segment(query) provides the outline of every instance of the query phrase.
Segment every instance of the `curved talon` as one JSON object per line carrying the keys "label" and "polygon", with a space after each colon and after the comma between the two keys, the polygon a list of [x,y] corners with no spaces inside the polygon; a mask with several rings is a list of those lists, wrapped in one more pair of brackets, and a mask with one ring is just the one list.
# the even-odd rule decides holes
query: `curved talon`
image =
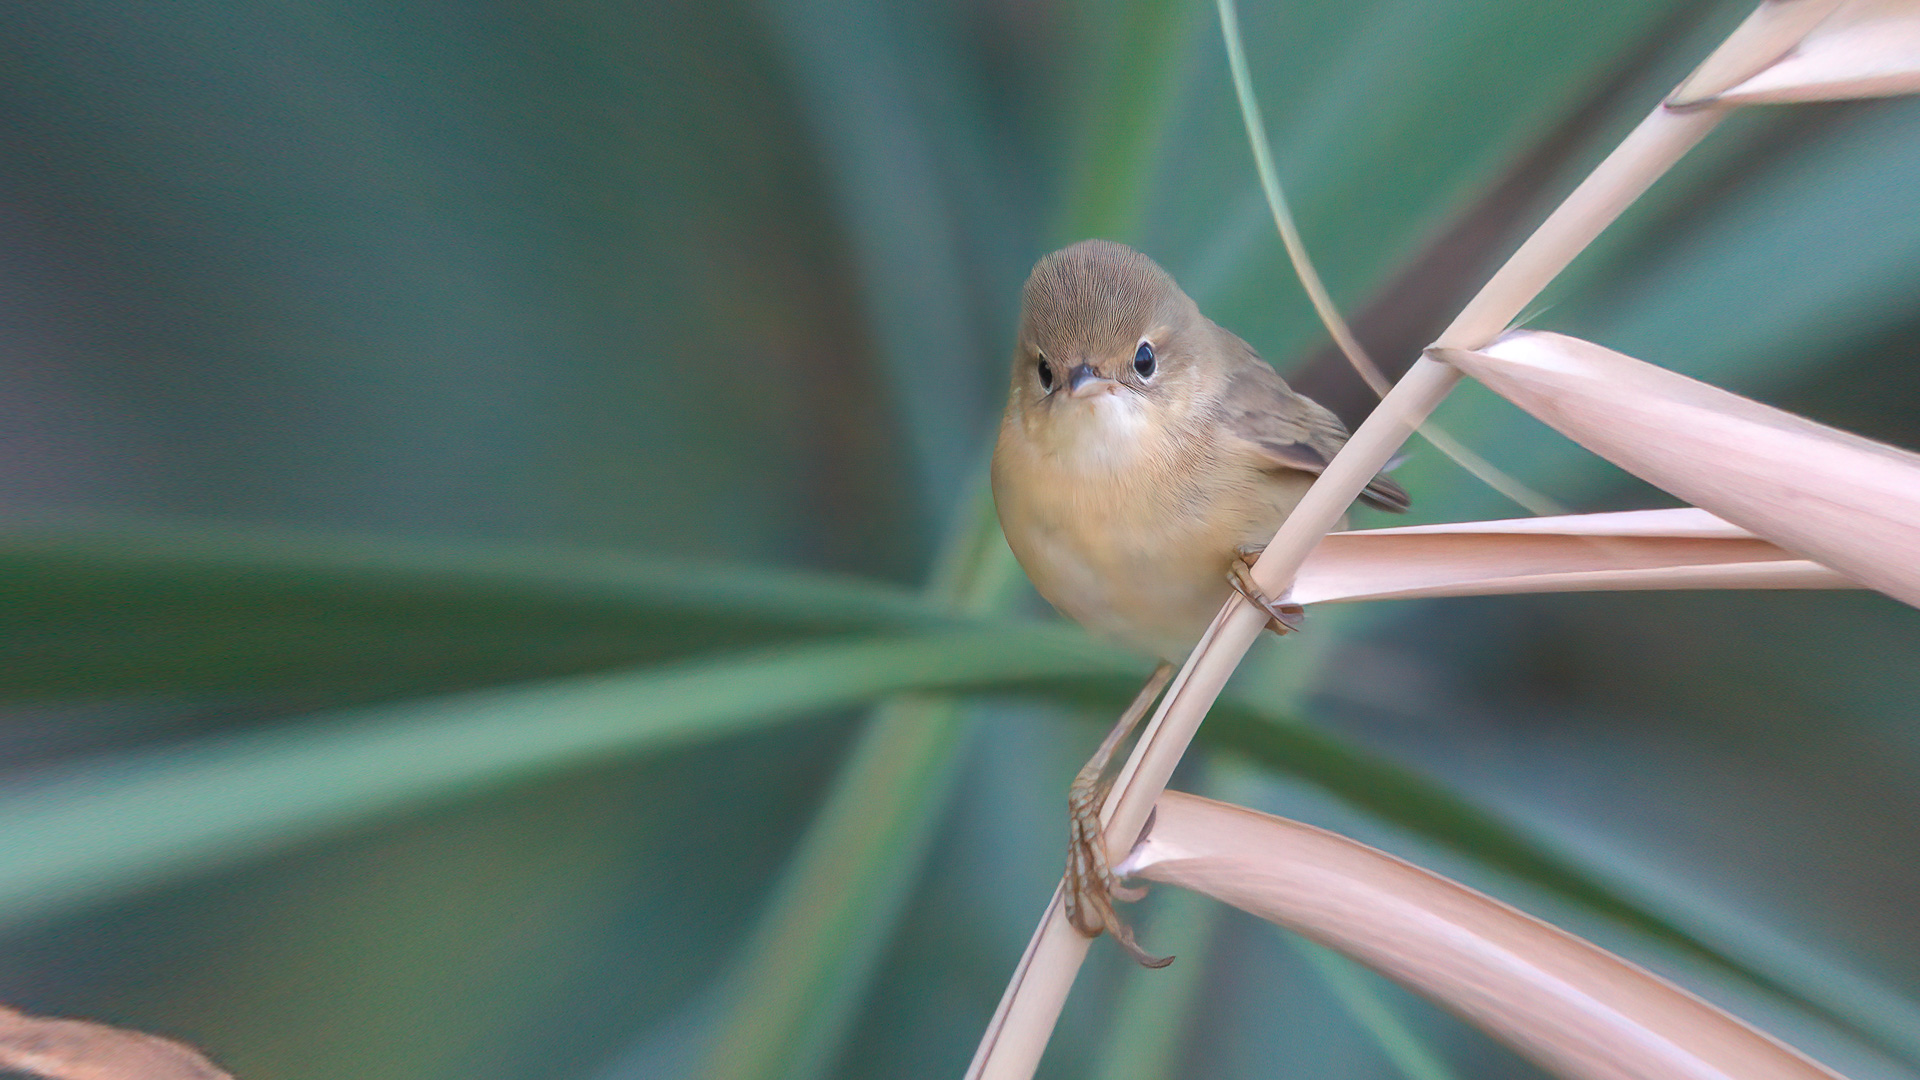
{"label": "curved talon", "polygon": [[1108,931],[1134,960],[1152,969],[1169,965],[1175,957],[1154,957],[1138,944],[1125,920],[1113,909],[1112,899],[1135,903],[1147,896],[1146,888],[1123,885],[1109,864],[1096,809],[1108,785],[1088,790],[1077,785],[1069,805],[1073,809],[1064,905],[1068,920],[1080,934],[1092,938]]}
{"label": "curved talon", "polygon": [[1076,816],[1070,848],[1067,887],[1064,891],[1065,913],[1076,931],[1091,939],[1107,931],[1134,960],[1149,968],[1161,968],[1171,963],[1174,957],[1154,957],[1138,944],[1126,922],[1113,908],[1112,899],[1134,902],[1146,897],[1147,889],[1122,885],[1109,866],[1096,816],[1090,823]]}
{"label": "curved talon", "polygon": [[1297,603],[1275,601],[1264,593],[1253,579],[1251,557],[1256,558],[1264,550],[1263,546],[1246,545],[1236,549],[1236,556],[1230,566],[1227,578],[1231,587],[1249,602],[1269,615],[1268,628],[1281,635],[1302,630],[1304,626],[1305,608]]}
{"label": "curved talon", "polygon": [[1163,968],[1174,960],[1174,956],[1156,957],[1146,951],[1137,943],[1130,929],[1112,908],[1111,901],[1106,895],[1096,892],[1087,897],[1105,927],[1128,954],[1137,962],[1149,968]]}

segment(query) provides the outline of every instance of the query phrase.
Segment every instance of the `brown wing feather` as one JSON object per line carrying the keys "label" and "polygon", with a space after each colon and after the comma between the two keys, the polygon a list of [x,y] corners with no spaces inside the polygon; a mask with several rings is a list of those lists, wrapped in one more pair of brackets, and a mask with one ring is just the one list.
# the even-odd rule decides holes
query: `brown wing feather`
{"label": "brown wing feather", "polygon": [[[1217,408],[1224,429],[1246,445],[1267,467],[1320,474],[1347,440],[1348,432],[1337,416],[1315,402],[1295,392],[1246,343],[1225,330],[1219,330],[1229,350],[1243,352],[1246,362],[1236,366]],[[1383,474],[1376,476],[1359,497],[1361,501],[1390,512],[1406,512],[1412,503],[1404,487]]]}

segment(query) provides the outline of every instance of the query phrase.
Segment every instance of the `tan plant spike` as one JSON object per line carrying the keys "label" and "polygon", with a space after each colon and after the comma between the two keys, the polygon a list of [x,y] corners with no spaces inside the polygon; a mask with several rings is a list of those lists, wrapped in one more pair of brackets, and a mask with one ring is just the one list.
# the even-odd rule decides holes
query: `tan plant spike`
{"label": "tan plant spike", "polygon": [[1438,353],[1534,416],[1635,475],[1752,532],[1907,603],[1920,607],[1920,456],[1825,426],[1578,339],[1552,333],[1517,331],[1481,352],[1442,351]]}
{"label": "tan plant spike", "polygon": [[1748,79],[1785,55],[1841,4],[1841,0],[1765,0],[1669,97],[1669,104],[1679,106],[1694,105]]}
{"label": "tan plant spike", "polygon": [[1318,545],[1297,576],[1291,599],[1302,604],[1429,597],[1577,591],[1742,588],[1856,588],[1856,583],[1815,562],[1805,560],[1699,509],[1686,508],[1406,527],[1330,534]]}
{"label": "tan plant spike", "polygon": [[1739,105],[1889,96],[1920,92],[1920,3],[1915,0],[1851,0],[1820,24],[1795,50],[1774,64],[1708,100],[1716,103]]}
{"label": "tan plant spike", "polygon": [[1151,832],[1133,851],[1122,868],[1129,876],[1200,892],[1328,945],[1442,1004],[1551,1072],[1568,1080],[1837,1080],[1838,1074],[1679,988],[1591,944],[1456,883],[1329,831],[1169,790],[1162,796]]}

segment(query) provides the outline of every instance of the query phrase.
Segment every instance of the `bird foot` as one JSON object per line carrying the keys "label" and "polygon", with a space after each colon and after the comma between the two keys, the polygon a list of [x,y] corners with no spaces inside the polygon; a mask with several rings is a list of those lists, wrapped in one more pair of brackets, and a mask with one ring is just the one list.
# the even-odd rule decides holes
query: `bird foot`
{"label": "bird foot", "polygon": [[1171,963],[1174,957],[1155,957],[1140,947],[1126,922],[1114,910],[1112,900],[1135,902],[1145,897],[1147,890],[1125,886],[1111,868],[1100,813],[1112,782],[1103,775],[1119,746],[1139,723],[1173,674],[1173,665],[1162,663],[1075,778],[1069,790],[1070,834],[1069,853],[1062,891],[1065,915],[1078,932],[1090,938],[1109,931],[1128,954],[1146,967],[1159,968]]}
{"label": "bird foot", "polygon": [[1277,601],[1266,595],[1254,580],[1252,574],[1252,564],[1264,549],[1264,545],[1247,545],[1237,548],[1227,576],[1230,586],[1244,598],[1269,616],[1267,627],[1280,635],[1303,630],[1305,611],[1304,606],[1294,603]]}
{"label": "bird foot", "polygon": [[1110,932],[1118,944],[1137,962],[1149,968],[1162,968],[1171,963],[1174,957],[1154,957],[1138,944],[1127,922],[1113,909],[1113,899],[1134,903],[1146,896],[1146,889],[1124,886],[1109,864],[1099,811],[1109,785],[1103,782],[1088,787],[1076,782],[1070,792],[1070,839],[1067,872],[1063,892],[1065,915],[1077,931],[1089,938],[1097,937],[1104,931]]}

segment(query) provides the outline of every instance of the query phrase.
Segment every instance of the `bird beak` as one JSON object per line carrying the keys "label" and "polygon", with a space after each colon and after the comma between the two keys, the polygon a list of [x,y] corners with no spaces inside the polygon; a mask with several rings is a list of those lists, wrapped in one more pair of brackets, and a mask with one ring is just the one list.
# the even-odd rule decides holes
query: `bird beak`
{"label": "bird beak", "polygon": [[1117,388],[1118,384],[1113,380],[1101,376],[1087,364],[1082,363],[1069,370],[1068,381],[1070,396],[1077,398],[1091,397]]}

